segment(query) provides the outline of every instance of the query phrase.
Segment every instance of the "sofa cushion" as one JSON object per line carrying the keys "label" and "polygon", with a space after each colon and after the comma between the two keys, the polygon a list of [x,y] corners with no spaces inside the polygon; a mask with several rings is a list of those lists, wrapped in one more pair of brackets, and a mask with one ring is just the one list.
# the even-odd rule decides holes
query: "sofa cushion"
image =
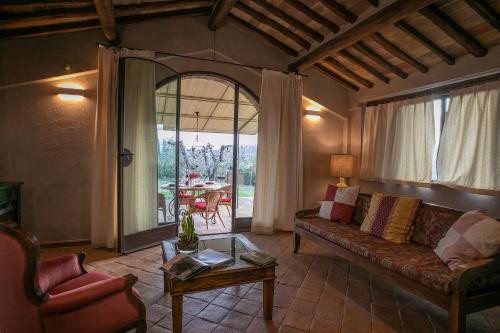
{"label": "sofa cushion", "polygon": [[464,213],[456,210],[438,207],[427,204],[422,204],[415,219],[413,236],[412,236],[411,241],[427,246],[433,249],[437,246],[438,242],[442,239],[453,224]]}
{"label": "sofa cushion", "polygon": [[435,290],[443,294],[450,294],[451,272],[448,268],[430,248],[422,245],[413,243],[407,244],[397,244],[360,231],[359,226],[352,224],[346,225],[334,223],[317,218],[295,218],[296,226],[305,229],[350,251],[384,267],[385,268],[400,274],[431,289]]}
{"label": "sofa cushion", "polygon": [[413,223],[419,207],[423,200],[417,198],[413,198],[390,196],[375,192],[372,196],[369,210],[360,228],[364,232],[369,233],[381,238],[397,243],[408,243],[412,234],[413,228]]}

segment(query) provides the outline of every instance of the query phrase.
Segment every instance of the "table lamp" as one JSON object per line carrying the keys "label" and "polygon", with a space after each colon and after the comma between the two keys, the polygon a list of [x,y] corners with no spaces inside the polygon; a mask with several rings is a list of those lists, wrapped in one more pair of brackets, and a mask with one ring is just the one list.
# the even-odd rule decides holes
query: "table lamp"
{"label": "table lamp", "polygon": [[353,163],[353,155],[347,154],[335,154],[331,155],[330,164],[330,175],[333,176],[339,177],[339,183],[336,184],[337,187],[348,187],[345,181],[345,177],[352,177]]}

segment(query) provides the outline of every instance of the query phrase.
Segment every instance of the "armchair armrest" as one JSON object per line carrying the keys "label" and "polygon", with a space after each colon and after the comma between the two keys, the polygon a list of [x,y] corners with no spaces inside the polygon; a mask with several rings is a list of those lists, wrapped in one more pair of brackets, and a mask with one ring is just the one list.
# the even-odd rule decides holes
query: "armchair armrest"
{"label": "armchair armrest", "polygon": [[52,296],[49,296],[46,302],[41,305],[40,314],[44,316],[66,313],[90,304],[119,292],[131,289],[137,280],[137,277],[130,274],[123,277],[115,277],[105,280],[97,282],[75,289]]}
{"label": "armchair armrest", "polygon": [[453,271],[452,276],[452,287],[454,291],[459,292],[465,292],[469,284],[475,279],[487,277],[493,274],[500,274],[500,255],[497,255],[491,258],[479,259],[472,262],[461,265]]}
{"label": "armchair armrest", "polygon": [[84,253],[80,253],[79,255],[69,254],[43,260],[38,271],[38,280],[41,291],[46,292],[53,287],[59,284],[79,276],[85,273],[85,271],[82,265],[85,255]]}
{"label": "armchair armrest", "polygon": [[307,218],[314,217],[319,213],[320,209],[319,205],[318,207],[317,207],[310,209],[302,210],[295,213],[295,218]]}

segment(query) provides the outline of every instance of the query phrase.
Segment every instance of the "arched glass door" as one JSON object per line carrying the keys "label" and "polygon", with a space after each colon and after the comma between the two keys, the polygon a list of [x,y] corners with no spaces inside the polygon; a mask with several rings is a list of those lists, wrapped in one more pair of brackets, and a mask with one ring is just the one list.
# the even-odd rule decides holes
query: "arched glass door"
{"label": "arched glass door", "polygon": [[[167,67],[145,59],[126,58],[122,60],[120,77],[121,125],[120,149],[121,155],[120,180],[120,229],[121,251],[126,252],[155,244],[164,239],[177,235],[180,214],[186,211],[193,213],[196,231],[200,234],[224,233],[248,229],[252,218],[256,168],[258,111],[256,98],[236,81],[210,73],[198,73],[179,75]],[[208,215],[203,205],[208,204],[215,192],[220,194],[217,207]]]}

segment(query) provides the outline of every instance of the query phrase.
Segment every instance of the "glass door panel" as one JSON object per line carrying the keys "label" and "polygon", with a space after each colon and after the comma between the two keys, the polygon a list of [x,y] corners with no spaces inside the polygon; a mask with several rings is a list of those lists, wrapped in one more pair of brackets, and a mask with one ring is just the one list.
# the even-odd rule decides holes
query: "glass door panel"
{"label": "glass door panel", "polygon": [[[232,227],[232,202],[231,198],[233,179],[234,104],[235,88],[231,82],[210,76],[198,75],[183,77],[181,81],[181,93],[179,147],[179,210],[180,214],[191,209],[195,223],[195,229],[199,234],[218,233],[230,232]],[[215,196],[214,192],[222,192],[223,198],[217,206],[210,205],[210,197]],[[209,207],[209,215],[203,212],[206,203]]]}
{"label": "glass door panel", "polygon": [[253,201],[255,189],[257,151],[258,112],[257,105],[250,95],[241,90],[239,94],[238,117],[238,127],[237,131],[238,141],[237,172],[236,221],[235,230],[240,230],[249,228],[253,211]]}
{"label": "glass door panel", "polygon": [[158,181],[165,173],[171,176],[173,171],[175,179],[176,141],[170,142],[174,148],[174,152],[163,141],[159,143],[159,128],[164,126],[176,130],[176,97],[162,101],[156,94],[157,90],[164,90],[176,96],[177,92],[177,77],[175,72],[160,64],[145,59],[133,58],[125,58],[120,61],[120,156],[120,207],[119,211],[120,217],[120,248],[122,253],[153,245],[166,238],[176,235],[177,229],[173,211],[168,209],[174,197],[162,191]]}

